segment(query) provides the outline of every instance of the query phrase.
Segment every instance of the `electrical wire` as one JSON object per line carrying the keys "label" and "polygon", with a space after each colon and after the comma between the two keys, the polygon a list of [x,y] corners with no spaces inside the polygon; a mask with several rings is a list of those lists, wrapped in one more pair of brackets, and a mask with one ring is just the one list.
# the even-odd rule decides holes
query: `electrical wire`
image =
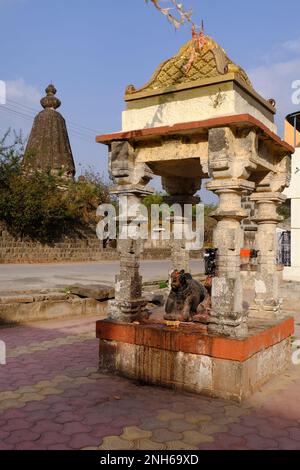
{"label": "electrical wire", "polygon": [[[93,135],[93,136],[99,132],[94,129],[84,126],[77,124],[71,120],[68,120],[68,125],[73,127],[76,128],[91,132]],[[17,106],[23,108],[27,110],[33,111],[35,115],[39,112],[38,110],[10,99],[7,99],[7,102]]]}
{"label": "electrical wire", "polygon": [[[29,114],[22,111],[17,107],[13,105],[0,105],[0,110],[17,116],[25,120],[30,121],[32,122],[35,117],[33,114]],[[75,137],[88,143],[94,143],[94,140],[92,135],[85,133],[78,129],[72,128],[72,126],[69,130],[70,134]],[[11,101],[13,100],[9,100],[7,101]],[[28,108],[30,107],[25,107]]]}

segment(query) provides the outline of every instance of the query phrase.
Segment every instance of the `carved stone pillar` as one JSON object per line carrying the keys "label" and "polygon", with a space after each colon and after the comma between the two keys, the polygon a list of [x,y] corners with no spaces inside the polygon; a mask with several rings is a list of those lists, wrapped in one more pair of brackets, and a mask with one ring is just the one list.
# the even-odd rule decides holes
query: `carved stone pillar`
{"label": "carved stone pillar", "polygon": [[212,295],[212,310],[208,329],[212,333],[221,334],[234,337],[239,337],[247,334],[247,312],[244,311],[243,304],[243,290],[240,272],[241,259],[240,256],[240,251],[243,246],[244,238],[244,234],[240,223],[246,214],[241,206],[242,194],[244,190],[250,188],[251,183],[243,180],[228,179],[211,181],[206,187],[218,195],[220,199],[219,207],[212,215],[218,222],[217,226],[214,231],[213,241],[214,247],[218,249],[217,262],[217,277],[213,278]]}
{"label": "carved stone pillar", "polygon": [[176,239],[174,235],[176,233],[183,232],[183,228],[186,223],[188,223],[184,217],[184,206],[187,204],[194,205],[200,203],[200,198],[194,195],[201,187],[201,180],[198,178],[164,177],[162,179],[162,185],[164,189],[169,195],[164,198],[164,202],[170,206],[175,204],[179,204],[181,208],[181,215],[177,215],[171,216],[171,254],[172,270],[185,270],[185,272],[190,272],[190,256],[189,251],[186,246],[186,241],[184,238],[180,239]]}
{"label": "carved stone pillar", "polygon": [[248,312],[243,307],[243,289],[240,271],[241,267],[240,251],[244,242],[244,235],[241,225],[241,220],[245,218],[247,213],[242,207],[242,197],[245,191],[252,191],[255,184],[247,180],[252,170],[256,168],[252,160],[255,151],[256,133],[250,130],[236,134],[231,128],[218,128],[209,130],[209,169],[213,180],[207,184],[207,189],[212,191],[219,196],[219,206],[212,216],[218,221],[213,238],[214,248],[218,248],[217,261],[217,276],[213,279],[212,292],[212,307],[210,321],[208,329],[211,333],[235,337],[241,337],[246,335],[248,330],[247,323]]}
{"label": "carved stone pillar", "polygon": [[118,247],[120,255],[120,273],[116,276],[115,289],[115,300],[110,301],[108,311],[110,319],[117,321],[128,323],[144,318],[146,315],[145,309],[147,302],[146,300],[142,298],[142,277],[139,273],[140,261],[140,257],[142,250],[142,244],[140,240],[135,240],[129,239],[127,240],[119,240]]}
{"label": "carved stone pillar", "polygon": [[190,255],[188,250],[186,249],[184,240],[178,240],[174,239],[174,237],[172,234],[171,243],[171,260],[172,266],[171,270],[174,271],[179,271],[183,270],[188,273],[192,272],[191,271],[190,264]]}
{"label": "carved stone pillar", "polygon": [[267,318],[275,318],[280,316],[280,305],[278,291],[279,277],[276,264],[277,254],[276,226],[282,220],[277,211],[278,206],[284,202],[286,198],[282,193],[276,192],[257,192],[252,194],[251,200],[256,202],[257,206],[257,216],[255,221],[258,225],[256,237],[256,249],[259,250],[258,266],[258,270],[255,281],[255,302],[251,309],[251,316]]}
{"label": "carved stone pillar", "polygon": [[152,173],[148,166],[144,164],[136,163],[135,158],[135,152],[132,146],[126,141],[112,142],[109,158],[109,163],[110,175],[116,185],[112,192],[120,197],[119,216],[119,229],[118,250],[120,254],[120,273],[116,276],[115,291],[115,300],[109,302],[108,314],[110,319],[116,321],[130,323],[144,318],[146,314],[145,309],[147,302],[142,297],[142,278],[139,274],[140,258],[143,248],[143,240],[135,236],[135,229],[140,223],[140,215],[138,206],[146,195],[154,193],[151,189],[144,189],[152,177]]}
{"label": "carved stone pillar", "polygon": [[245,192],[242,198],[242,208],[246,210],[247,216],[242,222],[242,228],[244,232],[244,247],[250,249],[255,248],[255,241],[257,229],[257,225],[254,220],[256,215],[256,206],[255,202],[250,200],[251,193]]}

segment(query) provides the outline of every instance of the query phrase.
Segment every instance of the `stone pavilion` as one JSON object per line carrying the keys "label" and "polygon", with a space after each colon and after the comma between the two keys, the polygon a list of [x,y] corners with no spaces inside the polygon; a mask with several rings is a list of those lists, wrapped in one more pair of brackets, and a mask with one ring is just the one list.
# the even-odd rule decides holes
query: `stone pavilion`
{"label": "stone pavilion", "polygon": [[[126,109],[123,113],[122,131],[97,137],[97,142],[108,146],[110,172],[115,184],[114,193],[127,197],[129,205],[139,201],[152,190],[147,187],[153,175],[160,175],[164,189],[173,203],[195,203],[203,180],[209,180],[205,187],[219,196],[219,205],[214,214],[217,224],[214,234],[214,248],[218,248],[217,271],[212,288],[212,309],[208,326],[182,323],[178,329],[144,319],[145,300],[142,295],[142,279],[139,273],[139,265],[142,243],[136,240],[123,240],[119,242],[121,271],[116,280],[116,299],[110,303],[108,319],[97,323],[97,335],[100,341],[100,368],[147,382],[217,396],[241,400],[275,374],[285,369],[290,361],[290,337],[293,332],[293,320],[285,317],[280,306],[276,260],[276,227],[280,219],[276,209],[285,199],[283,192],[290,180],[290,157],[294,149],[277,135],[274,119],[276,111],[274,100],[261,97],[254,89],[246,72],[232,61],[223,49],[211,38],[202,33],[199,40],[194,38],[180,49],[176,55],[160,65],[148,83],[139,90],[130,84],[125,93]],[[255,271],[241,272],[241,251],[244,246],[243,220],[247,218],[247,212],[243,209],[242,200],[245,195],[256,205],[256,221],[258,228],[255,237],[255,247],[259,255]],[[188,260],[188,252],[178,245],[172,261],[174,269],[186,268]]]}

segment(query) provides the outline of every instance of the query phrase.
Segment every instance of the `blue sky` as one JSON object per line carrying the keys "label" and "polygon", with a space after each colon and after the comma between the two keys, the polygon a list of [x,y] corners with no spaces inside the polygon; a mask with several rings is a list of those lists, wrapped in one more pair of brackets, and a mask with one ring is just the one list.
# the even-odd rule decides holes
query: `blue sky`
{"label": "blue sky", "polygon": [[[26,114],[32,113],[28,108],[40,110],[39,100],[47,84],[52,80],[58,89],[58,95],[62,101],[61,112],[68,121],[103,133],[119,130],[121,126],[121,113],[124,108],[123,95],[127,84],[142,85],[148,80],[159,63],[174,54],[183,43],[190,39],[190,30],[185,27],[176,32],[156,10],[141,0],[40,0],[0,0],[0,48],[1,54],[0,79],[7,82],[9,99],[28,107],[23,109],[16,105],[13,109]],[[184,6],[193,8],[195,22],[200,23],[204,18],[206,32],[224,47],[230,57],[246,69],[257,90],[267,98],[274,97],[278,104],[278,124],[281,132],[283,116],[297,108],[291,101],[291,85],[293,80],[300,80],[300,0],[287,0],[283,2],[271,0],[244,2],[236,0],[183,0]],[[81,137],[70,129],[70,139],[79,174],[79,163],[93,166],[105,175],[107,163],[106,149],[95,143],[92,132],[81,129],[85,136]],[[8,126],[23,130],[26,135],[32,126],[30,119],[11,113],[0,111],[0,136]]]}

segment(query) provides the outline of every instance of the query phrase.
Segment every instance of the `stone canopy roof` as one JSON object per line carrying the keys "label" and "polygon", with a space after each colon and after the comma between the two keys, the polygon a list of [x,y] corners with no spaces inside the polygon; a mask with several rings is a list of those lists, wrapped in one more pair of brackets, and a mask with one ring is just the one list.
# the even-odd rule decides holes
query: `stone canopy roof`
{"label": "stone canopy roof", "polygon": [[229,73],[235,73],[248,87],[252,88],[251,82],[247,74],[240,66],[235,64],[227,55],[223,48],[210,37],[203,34],[202,39],[201,47],[196,43],[194,38],[183,46],[176,55],[161,64],[157,69],[148,83],[140,89],[136,89],[133,85],[127,87],[125,98],[133,98],[135,94],[141,95],[142,92],[148,92],[152,90],[161,90],[178,85],[187,84],[187,85],[199,80],[204,79],[223,76]]}
{"label": "stone canopy roof", "polygon": [[41,100],[41,104],[44,109],[35,118],[26,149],[23,161],[24,171],[37,170],[49,171],[53,174],[64,177],[74,177],[75,173],[75,166],[69,139],[65,120],[61,114],[55,110],[61,106],[60,100],[55,96],[57,91],[51,83],[46,89],[46,96]]}

